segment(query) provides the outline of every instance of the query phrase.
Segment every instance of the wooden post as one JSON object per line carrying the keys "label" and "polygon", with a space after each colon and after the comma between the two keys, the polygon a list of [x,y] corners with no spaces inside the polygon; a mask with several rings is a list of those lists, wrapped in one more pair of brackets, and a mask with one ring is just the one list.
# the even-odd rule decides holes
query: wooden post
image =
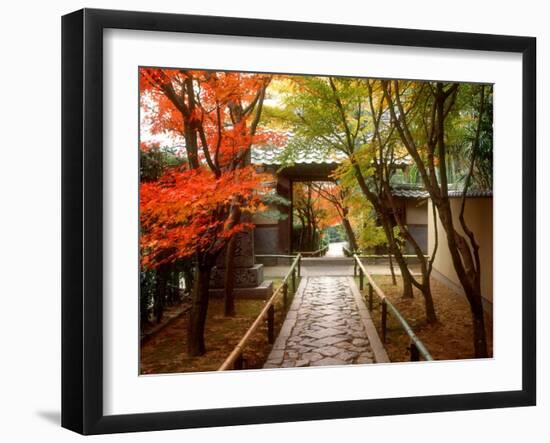
{"label": "wooden post", "polygon": [[293,294],[297,293],[296,292],[296,269],[294,268],[292,272],[292,280]]}
{"label": "wooden post", "polygon": [[237,370],[243,369],[244,363],[244,361],[242,353],[241,352],[234,362],[234,369]]}
{"label": "wooden post", "polygon": [[285,312],[286,312],[288,304],[288,284],[285,282],[283,285],[283,303]]}
{"label": "wooden post", "polygon": [[410,360],[413,361],[419,361],[420,359],[420,354],[418,348],[414,342],[411,342],[410,347]]}
{"label": "wooden post", "polygon": [[381,321],[381,324],[382,342],[386,343],[386,339],[387,319],[387,307],[386,300],[382,299]]}
{"label": "wooden post", "polygon": [[364,287],[364,274],[362,268],[359,268],[360,286],[360,290],[363,291]]}
{"label": "wooden post", "polygon": [[368,303],[369,311],[372,311],[373,307],[373,288],[371,284],[369,282],[368,287]]}
{"label": "wooden post", "polygon": [[354,259],[354,277],[357,277],[357,259]]}
{"label": "wooden post", "polygon": [[268,343],[273,345],[274,341],[274,307],[275,306],[271,305],[270,306],[267,313],[267,331]]}
{"label": "wooden post", "polygon": [[297,264],[298,270],[298,277],[301,277],[301,257],[298,261],[298,266]]}

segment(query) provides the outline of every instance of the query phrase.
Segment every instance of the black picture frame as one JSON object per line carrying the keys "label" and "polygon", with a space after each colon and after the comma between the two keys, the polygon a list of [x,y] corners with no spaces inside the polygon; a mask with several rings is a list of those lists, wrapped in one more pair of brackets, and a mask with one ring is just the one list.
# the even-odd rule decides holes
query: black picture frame
{"label": "black picture frame", "polygon": [[[63,16],[62,21],[62,426],[83,434],[94,434],[311,420],[524,406],[536,404],[536,78],[536,38],[525,37],[401,29],[219,17],[86,9]],[[523,226],[522,241],[522,390],[493,392],[299,404],[288,404],[106,416],[103,412],[102,270],[103,260],[103,146],[103,30],[109,28],[341,42],[518,53],[522,55],[522,142]]]}

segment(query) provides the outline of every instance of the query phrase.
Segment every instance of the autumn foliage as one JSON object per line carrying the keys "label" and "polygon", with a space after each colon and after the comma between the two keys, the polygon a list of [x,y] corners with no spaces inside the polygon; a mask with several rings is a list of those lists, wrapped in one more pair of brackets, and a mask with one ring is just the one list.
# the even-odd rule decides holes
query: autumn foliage
{"label": "autumn foliage", "polygon": [[[160,134],[176,146],[181,146],[181,153],[188,161],[182,166],[168,170],[158,181],[142,182],[140,193],[140,209],[142,265],[148,268],[154,268],[197,253],[218,254],[231,237],[252,225],[246,222],[233,223],[229,218],[230,208],[238,206],[243,213],[253,213],[262,207],[261,200],[262,177],[247,164],[247,157],[252,145],[281,142],[277,133],[258,129],[257,109],[264,95],[269,78],[263,75],[253,74],[200,71],[187,71],[175,69],[141,68],[140,73],[141,107],[151,134]],[[147,144],[142,144],[141,149],[148,149]]]}
{"label": "autumn foliage", "polygon": [[222,173],[218,178],[204,168],[195,170],[169,171],[158,182],[142,183],[140,199],[142,265],[152,268],[201,252],[217,253],[226,243],[229,238],[247,228],[252,227],[249,223],[241,223],[228,227],[228,221],[220,216],[227,213],[238,195],[242,211],[254,212],[262,207],[259,193],[254,192],[259,187],[258,176],[250,166],[228,173]]}

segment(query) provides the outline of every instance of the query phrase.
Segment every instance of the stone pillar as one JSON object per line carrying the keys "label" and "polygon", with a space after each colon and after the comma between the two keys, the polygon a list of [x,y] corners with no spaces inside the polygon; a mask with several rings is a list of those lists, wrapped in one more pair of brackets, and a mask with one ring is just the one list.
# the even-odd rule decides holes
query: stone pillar
{"label": "stone pillar", "polygon": [[[237,235],[234,259],[234,271],[235,275],[234,288],[236,298],[267,298],[272,292],[272,281],[265,281],[263,273],[263,264],[255,264],[254,253],[254,235],[253,230],[247,230]],[[225,260],[226,254],[224,250],[219,256],[215,267],[213,268],[211,276],[211,291],[213,295],[223,295],[223,291],[225,268]]]}

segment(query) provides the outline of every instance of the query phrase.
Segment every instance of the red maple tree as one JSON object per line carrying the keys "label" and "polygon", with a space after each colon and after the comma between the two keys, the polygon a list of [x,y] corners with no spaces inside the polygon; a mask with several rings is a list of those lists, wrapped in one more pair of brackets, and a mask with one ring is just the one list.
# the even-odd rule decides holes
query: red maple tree
{"label": "red maple tree", "polygon": [[259,74],[151,68],[140,68],[140,92],[141,106],[151,132],[163,135],[182,147],[181,154],[187,159],[183,165],[169,170],[156,181],[141,184],[140,198],[141,246],[142,267],[159,268],[180,258],[193,256],[197,271],[193,292],[188,334],[188,353],[193,356],[205,353],[204,332],[209,295],[210,274],[218,256],[235,235],[251,227],[251,223],[241,220],[241,214],[250,214],[261,208],[262,175],[256,173],[249,161],[250,146],[268,142],[277,143],[278,134],[258,128],[269,76]]}

